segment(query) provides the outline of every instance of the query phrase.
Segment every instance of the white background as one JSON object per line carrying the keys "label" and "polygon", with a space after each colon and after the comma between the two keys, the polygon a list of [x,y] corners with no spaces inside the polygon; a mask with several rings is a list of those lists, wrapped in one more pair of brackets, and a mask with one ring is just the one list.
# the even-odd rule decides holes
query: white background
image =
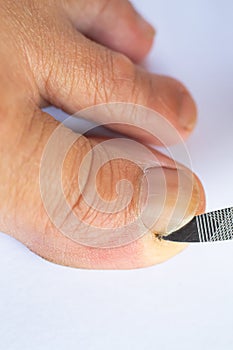
{"label": "white background", "polygon": [[[84,271],[54,265],[43,260],[31,253],[19,243],[0,233],[0,348],[5,350],[44,349],[79,349],[83,350],[128,349],[186,349],[210,349],[229,350],[233,348],[233,242],[199,245],[190,246],[184,253],[161,265],[150,268],[132,271]],[[134,2],[147,18],[157,26],[158,33],[154,49],[148,60],[150,70],[174,76],[185,82],[192,92],[199,106],[199,125],[188,143],[193,163],[193,167],[204,183],[207,195],[208,210],[233,205],[232,157],[233,141],[233,2],[225,0],[194,0],[190,1],[174,0],[139,0]]]}

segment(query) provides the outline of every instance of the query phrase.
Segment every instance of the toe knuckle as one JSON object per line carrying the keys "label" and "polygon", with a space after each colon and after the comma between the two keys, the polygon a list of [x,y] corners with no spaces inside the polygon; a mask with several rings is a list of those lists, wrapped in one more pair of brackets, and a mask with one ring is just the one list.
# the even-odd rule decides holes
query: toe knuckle
{"label": "toe knuckle", "polygon": [[135,102],[137,98],[136,97],[136,92],[135,88],[137,85],[137,71],[135,66],[131,60],[123,54],[119,53],[114,53],[111,58],[110,67],[112,85],[110,93],[110,99],[120,101],[125,101]]}
{"label": "toe knuckle", "polygon": [[88,55],[87,62],[83,65],[85,66],[84,73],[85,76],[90,78],[85,80],[84,88],[87,93],[89,100],[93,101],[93,104],[100,103],[117,102],[115,101],[125,100],[126,96],[132,96],[134,84],[136,77],[136,70],[134,64],[124,54],[113,52],[105,48],[101,53],[97,54],[92,52]]}

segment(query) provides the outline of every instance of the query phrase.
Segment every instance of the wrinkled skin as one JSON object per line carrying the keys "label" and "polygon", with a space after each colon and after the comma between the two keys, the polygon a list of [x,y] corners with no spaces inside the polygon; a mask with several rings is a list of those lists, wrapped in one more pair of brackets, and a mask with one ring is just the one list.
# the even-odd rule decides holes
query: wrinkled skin
{"label": "wrinkled skin", "polygon": [[[86,247],[64,236],[53,224],[45,211],[39,188],[39,174],[41,157],[48,139],[59,123],[40,109],[47,105],[52,104],[70,113],[74,113],[82,109],[96,104],[112,102],[129,102],[143,105],[157,111],[170,121],[184,139],[192,131],[196,121],[196,107],[191,95],[181,83],[171,78],[149,73],[138,67],[136,63],[143,59],[149,51],[153,41],[154,29],[140,17],[129,2],[124,0],[0,0],[0,94],[1,98],[0,115],[0,214],[0,230],[16,238],[37,254],[55,263],[82,268],[137,268],[162,262],[181,251],[185,245],[160,241],[150,229],[144,236],[129,244],[120,247],[107,249]],[[123,160],[108,163],[102,170],[98,186],[108,200],[115,196],[115,184],[119,179],[126,178],[132,183],[136,191],[130,206],[121,216],[113,215],[109,217],[109,222],[114,225],[114,220],[123,221],[134,215],[141,174],[135,165]],[[75,175],[87,150],[102,140],[94,137],[83,136],[70,151],[65,161],[64,180],[69,189],[68,193],[76,193]],[[195,213],[203,211],[205,205],[203,189],[198,179],[191,201],[196,202]],[[79,193],[76,197],[67,199],[75,202],[75,209],[82,212],[84,218],[89,210],[81,202]],[[173,161],[153,150],[166,168],[174,168]],[[135,129],[117,125],[116,130],[134,137]],[[138,132],[137,137],[143,143],[153,142],[148,135]],[[55,196],[51,185],[51,200]],[[95,219],[101,221],[101,213]],[[52,181],[48,176],[48,183]]]}

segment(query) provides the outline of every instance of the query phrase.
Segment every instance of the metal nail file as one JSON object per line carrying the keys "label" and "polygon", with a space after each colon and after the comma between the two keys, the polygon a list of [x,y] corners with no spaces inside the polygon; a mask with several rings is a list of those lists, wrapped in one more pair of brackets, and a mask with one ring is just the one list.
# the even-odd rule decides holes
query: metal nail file
{"label": "metal nail file", "polygon": [[167,236],[163,236],[162,239],[169,241],[182,242],[209,242],[231,240],[233,239],[233,207],[202,214],[197,216],[196,216],[187,224],[183,227]]}

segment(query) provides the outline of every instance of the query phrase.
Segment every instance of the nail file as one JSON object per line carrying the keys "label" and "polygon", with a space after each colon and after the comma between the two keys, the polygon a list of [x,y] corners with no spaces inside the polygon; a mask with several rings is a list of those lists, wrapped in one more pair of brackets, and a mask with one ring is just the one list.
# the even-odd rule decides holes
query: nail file
{"label": "nail file", "polygon": [[231,240],[233,239],[233,207],[202,214],[197,216],[196,216],[187,224],[183,227],[167,236],[163,236],[162,239],[169,241],[180,242],[209,242]]}

